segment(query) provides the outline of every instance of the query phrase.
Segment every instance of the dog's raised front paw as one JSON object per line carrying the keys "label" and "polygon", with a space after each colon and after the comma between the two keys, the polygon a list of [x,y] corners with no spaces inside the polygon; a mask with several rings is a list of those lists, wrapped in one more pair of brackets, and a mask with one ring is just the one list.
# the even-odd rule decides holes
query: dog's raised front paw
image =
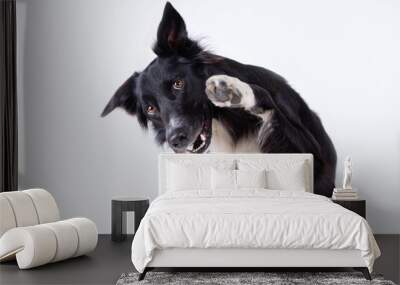
{"label": "dog's raised front paw", "polygon": [[207,79],[206,84],[206,93],[209,99],[215,106],[222,107],[238,107],[251,108],[254,104],[254,95],[250,86],[246,83],[241,81],[237,78],[225,75],[214,75]]}

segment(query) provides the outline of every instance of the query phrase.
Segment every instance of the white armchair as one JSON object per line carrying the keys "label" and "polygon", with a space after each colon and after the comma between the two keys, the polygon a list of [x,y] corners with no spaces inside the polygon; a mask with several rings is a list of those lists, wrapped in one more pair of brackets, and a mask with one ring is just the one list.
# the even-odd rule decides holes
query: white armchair
{"label": "white armchair", "polygon": [[18,265],[20,269],[26,269],[78,256],[83,255],[95,249],[97,242],[98,234],[96,226],[92,221],[86,218],[76,218],[60,221],[59,211],[56,202],[50,193],[43,189],[31,189],[29,190],[0,193],[0,262],[16,258]]}

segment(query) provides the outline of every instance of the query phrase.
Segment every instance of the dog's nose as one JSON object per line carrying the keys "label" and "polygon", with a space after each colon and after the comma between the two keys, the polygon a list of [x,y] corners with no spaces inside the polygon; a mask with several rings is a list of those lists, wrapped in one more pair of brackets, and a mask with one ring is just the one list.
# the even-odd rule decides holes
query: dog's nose
{"label": "dog's nose", "polygon": [[171,134],[168,140],[170,145],[173,149],[178,150],[185,148],[189,142],[189,140],[188,136],[184,130],[180,129],[178,129]]}

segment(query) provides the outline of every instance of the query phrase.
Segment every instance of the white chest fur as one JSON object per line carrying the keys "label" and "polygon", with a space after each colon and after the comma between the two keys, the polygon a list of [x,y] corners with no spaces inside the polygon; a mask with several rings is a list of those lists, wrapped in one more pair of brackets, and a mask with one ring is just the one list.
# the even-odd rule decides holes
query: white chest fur
{"label": "white chest fur", "polygon": [[232,137],[230,135],[223,125],[217,120],[212,120],[212,136],[211,143],[208,149],[208,152],[217,153],[259,153],[260,151],[257,142],[257,134],[244,138],[239,141],[235,143],[232,141]]}

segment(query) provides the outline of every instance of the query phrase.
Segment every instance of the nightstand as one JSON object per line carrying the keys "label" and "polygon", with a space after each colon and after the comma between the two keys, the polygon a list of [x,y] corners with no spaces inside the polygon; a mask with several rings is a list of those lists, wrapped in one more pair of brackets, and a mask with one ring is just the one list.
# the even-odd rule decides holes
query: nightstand
{"label": "nightstand", "polygon": [[364,218],[366,218],[366,200],[356,199],[358,200],[336,200],[332,199],[333,202],[342,206],[343,207],[356,213]]}
{"label": "nightstand", "polygon": [[142,219],[144,216],[149,206],[149,199],[145,198],[125,197],[113,197],[112,202],[112,241],[121,241],[125,240],[127,236],[126,233],[126,212],[133,211],[135,215],[135,232],[136,232]]}

